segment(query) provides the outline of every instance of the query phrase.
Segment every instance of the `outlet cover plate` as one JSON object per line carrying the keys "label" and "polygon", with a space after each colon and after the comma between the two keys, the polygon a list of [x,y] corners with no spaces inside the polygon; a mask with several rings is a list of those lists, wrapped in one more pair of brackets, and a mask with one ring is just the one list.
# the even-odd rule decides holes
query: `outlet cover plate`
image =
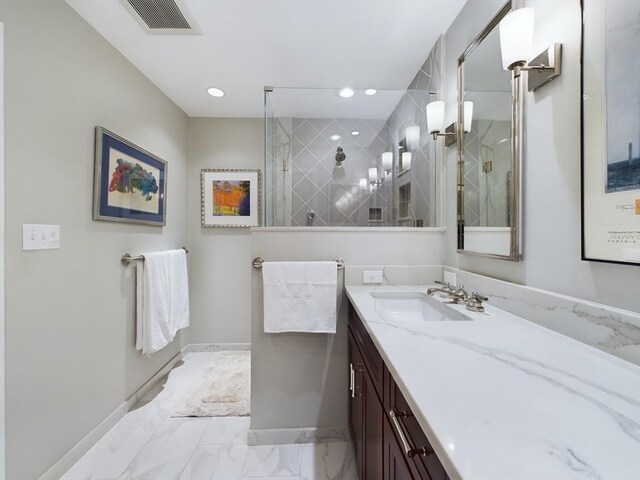
{"label": "outlet cover plate", "polygon": [[383,279],[383,270],[377,270],[375,271],[363,271],[363,275],[362,282],[364,284],[378,284],[382,283]]}
{"label": "outlet cover plate", "polygon": [[455,273],[447,271],[444,271],[443,276],[443,281],[452,285],[456,286],[457,284],[457,278]]}

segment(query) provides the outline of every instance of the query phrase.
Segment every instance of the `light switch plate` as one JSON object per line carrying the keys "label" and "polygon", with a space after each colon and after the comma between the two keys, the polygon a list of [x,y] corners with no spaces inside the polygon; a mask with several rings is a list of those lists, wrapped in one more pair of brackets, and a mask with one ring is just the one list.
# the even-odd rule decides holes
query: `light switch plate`
{"label": "light switch plate", "polygon": [[448,283],[455,286],[457,285],[457,278],[455,273],[447,271],[444,271],[443,275],[443,279],[445,283]]}
{"label": "light switch plate", "polygon": [[383,279],[383,271],[379,270],[374,271],[363,271],[363,275],[362,284],[378,284],[382,283]]}
{"label": "light switch plate", "polygon": [[23,251],[30,250],[55,249],[60,248],[60,225],[23,224]]}

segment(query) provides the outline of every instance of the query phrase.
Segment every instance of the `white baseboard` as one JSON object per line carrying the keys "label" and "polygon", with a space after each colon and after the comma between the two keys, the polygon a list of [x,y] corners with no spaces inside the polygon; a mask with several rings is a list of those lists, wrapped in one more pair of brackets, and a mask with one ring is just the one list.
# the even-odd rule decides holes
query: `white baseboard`
{"label": "white baseboard", "polygon": [[68,470],[84,455],[128,412],[154,387],[156,383],[171,371],[175,366],[187,353],[194,352],[245,351],[250,350],[250,344],[188,344],[159,370],[132,395],[103,420],[73,447],[37,480],[58,480]]}
{"label": "white baseboard", "polygon": [[262,430],[249,430],[247,437],[247,441],[248,445],[272,445],[293,444],[316,443],[348,442],[350,438],[346,427],[321,428],[315,427],[309,427],[307,428],[264,429]]}
{"label": "white baseboard", "polygon": [[39,480],[58,480],[84,455],[128,412],[150,391],[152,387],[176,365],[183,357],[183,350],[177,354],[159,370],[131,396],[119,406],[75,445],[48,470],[37,479]]}

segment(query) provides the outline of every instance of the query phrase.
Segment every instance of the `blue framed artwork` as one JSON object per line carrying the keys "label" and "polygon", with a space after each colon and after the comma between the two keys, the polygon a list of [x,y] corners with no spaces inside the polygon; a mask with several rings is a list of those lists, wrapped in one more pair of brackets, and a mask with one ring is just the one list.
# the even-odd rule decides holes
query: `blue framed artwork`
{"label": "blue framed artwork", "polygon": [[640,51],[637,44],[640,33],[640,3],[636,0],[603,1],[599,0],[582,0],[583,29],[582,36],[582,260],[640,265],[640,82]]}
{"label": "blue framed artwork", "polygon": [[166,224],[166,196],[167,162],[98,125],[96,129],[96,146],[95,155],[93,219],[162,226]]}

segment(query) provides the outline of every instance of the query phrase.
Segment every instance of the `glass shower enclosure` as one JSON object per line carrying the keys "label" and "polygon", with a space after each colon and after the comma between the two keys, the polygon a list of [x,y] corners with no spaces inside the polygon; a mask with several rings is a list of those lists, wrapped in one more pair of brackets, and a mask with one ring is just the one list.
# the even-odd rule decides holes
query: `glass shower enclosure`
{"label": "glass shower enclosure", "polygon": [[443,148],[427,133],[425,105],[439,96],[427,90],[377,90],[372,95],[370,90],[354,90],[353,97],[343,98],[339,89],[265,88],[265,150],[263,219],[266,227],[436,227],[439,222],[437,178],[439,173],[438,148]]}

